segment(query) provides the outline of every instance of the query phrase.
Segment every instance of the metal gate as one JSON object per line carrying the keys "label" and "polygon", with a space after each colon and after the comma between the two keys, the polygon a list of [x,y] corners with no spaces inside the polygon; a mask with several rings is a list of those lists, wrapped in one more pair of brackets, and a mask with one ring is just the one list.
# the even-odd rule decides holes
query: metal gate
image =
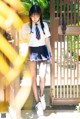
{"label": "metal gate", "polygon": [[51,67],[51,90],[50,88],[51,103],[55,105],[60,105],[67,104],[65,105],[72,104],[78,104],[80,101],[80,0],[50,0],[50,21],[51,39],[51,43],[53,55],[53,59]]}

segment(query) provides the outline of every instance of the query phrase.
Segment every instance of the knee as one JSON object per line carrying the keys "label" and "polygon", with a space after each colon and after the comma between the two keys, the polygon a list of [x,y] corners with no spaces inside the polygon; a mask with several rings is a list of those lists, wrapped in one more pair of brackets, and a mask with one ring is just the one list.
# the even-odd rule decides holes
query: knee
{"label": "knee", "polygon": [[40,79],[44,79],[46,77],[43,75],[39,75]]}
{"label": "knee", "polygon": [[42,76],[39,76],[40,80],[40,83],[44,83],[46,79],[46,77],[44,76],[40,77]]}
{"label": "knee", "polygon": [[32,76],[32,83],[36,83],[36,76]]}

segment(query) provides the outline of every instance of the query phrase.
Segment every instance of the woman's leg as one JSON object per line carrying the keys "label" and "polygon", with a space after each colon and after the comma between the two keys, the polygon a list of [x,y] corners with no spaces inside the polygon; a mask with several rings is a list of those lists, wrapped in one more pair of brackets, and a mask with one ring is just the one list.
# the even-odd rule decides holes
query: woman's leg
{"label": "woman's leg", "polygon": [[41,62],[40,65],[40,71],[39,69],[40,73],[39,71],[40,75],[40,97],[39,97],[41,102],[42,108],[44,111],[46,108],[46,104],[45,99],[44,90],[46,79],[46,70],[47,66],[46,62]]}
{"label": "woman's leg", "polygon": [[38,91],[37,86],[37,62],[32,61],[34,62],[29,61],[29,65],[32,76],[32,89],[33,93],[36,103],[36,105],[39,101]]}
{"label": "woman's leg", "polygon": [[39,71],[40,83],[40,95],[41,97],[44,93],[44,89],[46,80],[46,73],[47,63],[45,62],[41,62],[39,65]]}
{"label": "woman's leg", "polygon": [[34,96],[36,103],[35,108],[38,116],[42,116],[44,114],[43,111],[42,105],[39,98],[38,94],[37,83],[37,62],[32,62],[30,61],[29,63],[30,69],[32,76],[32,88]]}

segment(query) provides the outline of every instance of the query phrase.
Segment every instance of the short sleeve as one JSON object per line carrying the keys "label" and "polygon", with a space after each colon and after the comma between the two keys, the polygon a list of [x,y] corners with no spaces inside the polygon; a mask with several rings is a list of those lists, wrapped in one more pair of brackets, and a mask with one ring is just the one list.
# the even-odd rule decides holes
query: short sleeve
{"label": "short sleeve", "polygon": [[31,31],[29,26],[27,22],[26,25],[25,23],[20,31],[21,36],[22,38],[26,38],[28,33],[29,35]]}
{"label": "short sleeve", "polygon": [[48,24],[45,22],[44,21],[44,25],[45,37],[50,37],[51,36]]}

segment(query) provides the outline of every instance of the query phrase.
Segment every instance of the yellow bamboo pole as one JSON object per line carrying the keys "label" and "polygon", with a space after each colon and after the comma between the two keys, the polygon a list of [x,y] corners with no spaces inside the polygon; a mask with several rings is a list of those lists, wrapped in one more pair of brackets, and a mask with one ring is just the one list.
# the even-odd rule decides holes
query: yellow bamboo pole
{"label": "yellow bamboo pole", "polygon": [[[10,26],[12,23],[13,25],[16,29],[18,29],[22,28],[23,24],[23,22],[20,18],[15,12],[14,10],[13,10],[4,3],[5,2],[0,1],[0,15],[1,13],[4,17],[5,15],[6,21],[5,23],[4,23],[6,27]],[[7,10],[7,14],[6,12]],[[4,8],[5,8],[5,9],[4,10]]]}
{"label": "yellow bamboo pole", "polygon": [[21,0],[3,0],[10,5],[14,10],[21,12],[25,12],[25,9],[21,2]]}

